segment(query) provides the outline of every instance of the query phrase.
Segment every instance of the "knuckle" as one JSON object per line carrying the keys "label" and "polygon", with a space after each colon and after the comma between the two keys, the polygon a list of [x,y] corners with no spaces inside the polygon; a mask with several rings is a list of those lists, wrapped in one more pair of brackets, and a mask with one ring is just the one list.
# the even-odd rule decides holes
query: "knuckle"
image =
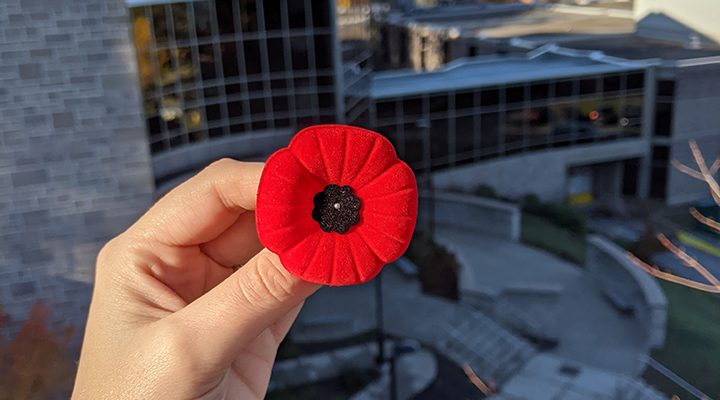
{"label": "knuckle", "polygon": [[228,166],[237,163],[238,161],[226,157],[217,160],[211,163],[206,169],[209,171],[215,171],[224,170],[228,168]]}
{"label": "knuckle", "polygon": [[249,301],[257,306],[266,307],[271,307],[276,304],[281,303],[285,303],[294,297],[294,280],[285,271],[276,255],[261,253],[257,262],[257,266],[250,275],[247,283],[244,287],[244,295]]}

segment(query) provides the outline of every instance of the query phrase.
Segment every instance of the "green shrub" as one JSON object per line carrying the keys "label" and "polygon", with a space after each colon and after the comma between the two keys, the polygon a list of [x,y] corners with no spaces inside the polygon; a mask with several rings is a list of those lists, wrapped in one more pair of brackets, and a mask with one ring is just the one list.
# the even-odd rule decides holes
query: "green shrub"
{"label": "green shrub", "polygon": [[474,188],[472,193],[477,196],[482,197],[489,198],[498,199],[499,197],[495,189],[488,185],[480,184]]}
{"label": "green shrub", "polygon": [[528,195],[523,198],[522,208],[524,212],[537,216],[545,218],[557,225],[564,228],[580,234],[585,234],[587,229],[586,220],[585,216],[570,206],[563,204],[547,202],[542,202],[536,195]]}
{"label": "green shrub", "polygon": [[405,255],[417,265],[419,269],[419,278],[421,282],[421,286],[424,293],[430,294],[455,300],[459,299],[458,290],[458,277],[459,265],[453,254],[449,252],[446,248],[433,241],[428,235],[418,232],[416,232]]}

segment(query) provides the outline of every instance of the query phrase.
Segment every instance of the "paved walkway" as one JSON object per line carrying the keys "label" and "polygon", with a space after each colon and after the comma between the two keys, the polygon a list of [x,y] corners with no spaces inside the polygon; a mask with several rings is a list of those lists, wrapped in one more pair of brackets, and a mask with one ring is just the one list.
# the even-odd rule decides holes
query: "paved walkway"
{"label": "paved walkway", "polygon": [[[385,332],[396,337],[412,338],[436,349],[459,365],[468,362],[479,376],[500,382],[508,378],[536,353],[534,348],[526,341],[508,331],[478,311],[463,305],[436,297],[421,295],[417,281],[407,279],[389,265],[382,273],[385,314]],[[374,283],[349,287],[325,287],[308,299],[291,333],[293,340],[300,342],[324,341],[357,335],[375,329]]]}
{"label": "paved walkway", "polygon": [[473,233],[439,228],[437,232],[438,241],[450,247],[459,258],[464,270],[461,274],[462,287],[466,290],[476,290],[510,303],[540,325],[547,335],[556,338],[559,344],[551,353],[587,365],[633,375],[638,373],[640,356],[649,353],[642,327],[634,318],[621,315],[603,297],[600,292],[584,274],[582,269],[543,251],[518,243],[479,236]]}

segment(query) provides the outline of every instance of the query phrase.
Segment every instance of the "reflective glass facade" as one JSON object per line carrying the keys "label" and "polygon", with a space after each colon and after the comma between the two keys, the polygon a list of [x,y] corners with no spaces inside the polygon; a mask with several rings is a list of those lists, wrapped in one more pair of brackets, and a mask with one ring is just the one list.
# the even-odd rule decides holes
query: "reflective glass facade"
{"label": "reflective glass facade", "polygon": [[439,168],[532,150],[640,136],[642,131],[644,96],[644,71],[596,76],[581,76],[549,81],[540,81],[500,86],[474,88],[460,91],[429,93],[417,96],[376,100],[372,115],[372,124],[394,143],[400,156],[416,169]]}
{"label": "reflective glass facade", "polygon": [[[189,144],[214,138],[280,129],[294,129],[313,124],[335,122],[342,118],[342,105],[338,105],[336,76],[335,5],[329,1],[293,0],[199,0],[149,5],[131,8],[131,15],[146,117],[152,152],[158,153]],[[350,1],[347,7],[338,7],[339,16],[347,15],[352,22],[361,14]],[[359,9],[367,15],[367,7]]]}

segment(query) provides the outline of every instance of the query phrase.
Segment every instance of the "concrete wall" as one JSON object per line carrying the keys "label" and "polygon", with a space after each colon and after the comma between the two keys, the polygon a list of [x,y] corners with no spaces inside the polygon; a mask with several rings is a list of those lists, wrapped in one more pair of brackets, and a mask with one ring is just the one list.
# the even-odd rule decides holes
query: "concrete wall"
{"label": "concrete wall", "polygon": [[664,39],[679,40],[684,41],[688,40],[689,35],[692,30],[717,42],[720,41],[720,27],[717,23],[717,17],[720,12],[720,2],[712,0],[634,0],[634,14],[639,34],[658,37]]}
{"label": "concrete wall", "polygon": [[519,197],[532,193],[547,201],[564,201],[566,193],[567,169],[572,166],[586,165],[645,156],[649,148],[645,139],[628,139],[611,142],[582,145],[558,149],[552,149],[505,157],[498,159],[455,168],[447,171],[441,171],[434,174],[434,183],[439,188],[456,187],[471,190],[479,184],[489,185],[501,194],[511,197]]}
{"label": "concrete wall", "polygon": [[587,275],[596,283],[599,290],[604,293],[612,292],[619,295],[632,305],[635,317],[646,331],[648,345],[652,348],[660,348],[664,345],[667,317],[667,300],[662,290],[654,278],[649,275],[631,262],[624,250],[608,240],[598,235],[592,235],[588,240],[588,247],[585,266]]}
{"label": "concrete wall", "polygon": [[[676,91],[673,120],[672,135],[668,142],[671,147],[670,157],[690,166],[696,167],[688,146],[688,140],[696,140],[706,157],[708,164],[712,163],[714,159],[720,155],[720,66],[714,65],[701,65],[693,67],[684,67],[675,69]],[[709,197],[709,193],[706,185],[702,182],[689,177],[673,168],[668,170],[667,199],[668,204],[679,204]]]}
{"label": "concrete wall", "polygon": [[521,214],[518,206],[490,199],[480,198],[472,195],[444,192],[437,192],[431,197],[427,194],[421,194],[418,213],[419,217],[418,225],[422,227],[427,222],[433,207],[435,224],[441,226],[448,226],[458,229],[473,231],[517,242],[520,237]]}
{"label": "concrete wall", "polygon": [[13,322],[11,331],[17,328],[34,302],[42,298],[53,306],[51,318],[80,326],[84,325],[94,272],[94,261],[98,250],[106,240],[123,230],[150,204],[153,187],[152,175],[138,88],[133,50],[130,42],[127,10],[124,0],[3,0],[0,5],[0,304]]}

